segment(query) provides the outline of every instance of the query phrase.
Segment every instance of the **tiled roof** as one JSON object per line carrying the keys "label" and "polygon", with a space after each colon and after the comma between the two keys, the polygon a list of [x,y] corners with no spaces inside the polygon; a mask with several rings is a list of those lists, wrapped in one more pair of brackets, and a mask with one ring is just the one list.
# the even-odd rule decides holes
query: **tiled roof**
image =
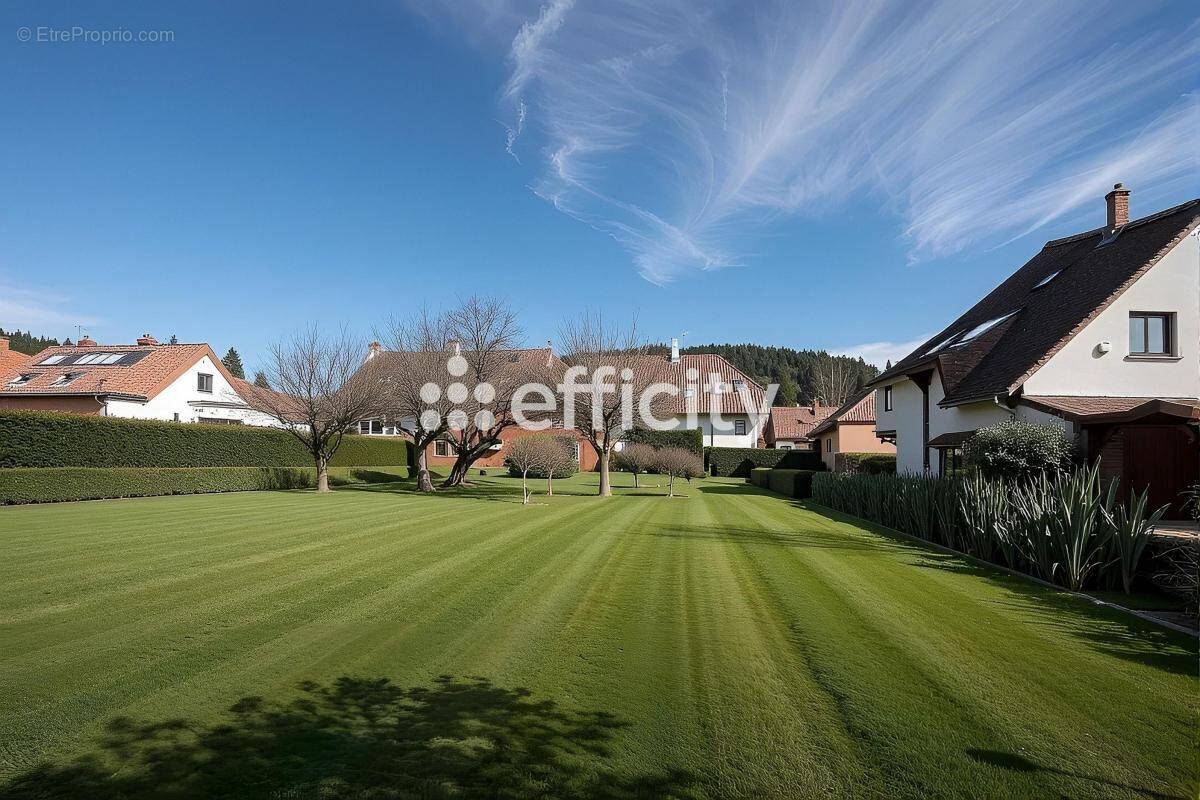
{"label": "tiled roof", "polygon": [[[220,363],[208,344],[142,345],[55,346],[44,349],[27,365],[19,369],[7,369],[0,376],[0,395],[16,396],[29,395],[114,395],[144,400],[152,398],[204,355],[209,355],[214,364]],[[99,353],[146,353],[132,363],[104,365],[88,364],[38,365],[53,356],[73,356]],[[79,377],[66,386],[52,386],[62,375],[69,372],[82,373]],[[34,374],[33,379],[19,386],[10,386],[9,382],[20,374]]]}
{"label": "tiled roof", "polygon": [[32,357],[26,354],[11,350],[6,347],[0,350],[0,374],[15,371],[28,364]]}
{"label": "tiled roof", "polygon": [[[688,404],[694,400],[696,412],[702,415],[716,411],[722,414],[746,414],[743,402],[734,383],[740,381],[753,411],[763,404],[764,388],[721,356],[716,354],[684,354],[673,364],[666,355],[647,355],[634,369],[639,374],[638,381],[666,383],[676,386],[680,391],[662,412],[680,415],[688,413]],[[694,380],[688,378],[690,372],[695,375]],[[687,395],[689,390],[693,393],[691,399]]]}
{"label": "tiled roof", "polygon": [[852,396],[811,431],[811,435],[815,436],[832,429],[837,423],[875,423],[875,391],[870,388],[864,388]]}
{"label": "tiled roof", "polygon": [[[946,394],[942,406],[1012,393],[1069,340],[1200,223],[1200,198],[1124,225],[1113,237],[1103,228],[1047,243],[1039,253],[962,316],[873,381],[878,386],[900,376],[936,367],[940,369]],[[956,338],[976,327],[1001,318],[1005,318],[967,344],[955,345]]]}
{"label": "tiled roof", "polygon": [[810,438],[813,429],[835,411],[834,406],[819,406],[775,407],[771,408],[769,424],[774,440],[793,440]]}
{"label": "tiled roof", "polygon": [[1022,403],[1075,420],[1085,421],[1089,418],[1125,415],[1132,412],[1157,413],[1170,413],[1174,415],[1189,415],[1193,418],[1200,418],[1200,399],[1192,398],[1117,397],[1111,396],[1036,396],[1028,395],[1021,398]]}

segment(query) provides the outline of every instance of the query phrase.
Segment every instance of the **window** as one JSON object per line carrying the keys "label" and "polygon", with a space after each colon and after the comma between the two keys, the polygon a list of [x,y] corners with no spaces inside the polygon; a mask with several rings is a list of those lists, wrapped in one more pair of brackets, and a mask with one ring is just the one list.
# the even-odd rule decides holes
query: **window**
{"label": "window", "polygon": [[37,373],[25,373],[16,376],[8,382],[8,386],[20,386],[27,383],[36,377]]}
{"label": "window", "polygon": [[83,365],[87,364],[98,365],[112,364],[120,361],[123,356],[121,353],[90,353],[75,359],[75,364]]}
{"label": "window", "polygon": [[434,455],[440,457],[449,457],[451,454],[449,441],[442,439],[437,439],[434,444]]}
{"label": "window", "polygon": [[893,411],[893,403],[892,386],[884,386],[883,393],[883,411]]}
{"label": "window", "polygon": [[365,435],[370,433],[371,420],[360,420],[358,424],[358,430],[359,434]]}
{"label": "window", "polygon": [[736,392],[744,388],[744,381],[736,379],[732,381],[732,389]]}
{"label": "window", "polygon": [[37,366],[47,366],[57,364],[67,357],[65,354],[60,354],[51,356],[40,362]]}
{"label": "window", "polygon": [[1013,316],[1017,312],[1014,311],[1007,314],[989,320],[977,325],[962,335],[958,340],[953,343],[955,347],[960,346],[969,342],[990,330],[997,325]]}
{"label": "window", "polygon": [[1048,284],[1061,273],[1061,269],[1051,273],[1042,279],[1031,288],[1033,289],[1038,289]]}
{"label": "window", "polygon": [[197,390],[206,393],[212,393],[213,389],[213,377],[211,374],[201,373],[197,373]]}
{"label": "window", "polygon": [[734,420],[734,434],[741,436],[746,434],[746,421],[742,419]]}
{"label": "window", "polygon": [[1175,314],[1169,313],[1130,312],[1130,355],[1174,355],[1173,331]]}
{"label": "window", "polygon": [[197,417],[197,422],[208,424],[229,425],[241,425],[244,423],[239,419],[218,418],[210,417]]}
{"label": "window", "polygon": [[962,473],[964,469],[963,460],[963,453],[961,447],[940,448],[939,468],[939,472],[942,477],[948,477],[958,475]]}
{"label": "window", "polygon": [[833,444],[832,437],[825,438],[826,449],[825,447],[827,453],[831,453]]}
{"label": "window", "polygon": [[179,422],[180,420],[180,414],[176,411],[173,415],[173,421],[175,422]]}
{"label": "window", "polygon": [[54,387],[60,387],[68,385],[80,377],[84,373],[77,372],[72,373],[66,373],[61,376],[52,383],[50,385]]}
{"label": "window", "polygon": [[581,447],[580,442],[576,441],[572,443],[572,455],[577,464],[579,463],[581,458]]}

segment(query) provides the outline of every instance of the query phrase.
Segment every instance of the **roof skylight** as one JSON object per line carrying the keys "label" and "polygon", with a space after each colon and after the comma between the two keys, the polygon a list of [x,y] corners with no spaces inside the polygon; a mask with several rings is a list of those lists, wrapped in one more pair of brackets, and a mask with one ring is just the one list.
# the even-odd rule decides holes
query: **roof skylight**
{"label": "roof skylight", "polygon": [[1046,285],[1056,278],[1062,271],[1061,269],[1053,272],[1043,278],[1032,287],[1032,289],[1037,289]]}
{"label": "roof skylight", "polygon": [[16,376],[9,381],[7,385],[10,386],[20,386],[25,384],[32,380],[38,373],[24,373]]}
{"label": "roof skylight", "polygon": [[70,372],[64,374],[54,381],[50,386],[59,387],[68,385],[80,377],[84,373],[76,372]]}
{"label": "roof skylight", "polygon": [[1014,315],[1017,311],[1013,311],[999,317],[994,318],[975,326],[960,337],[954,344],[955,347],[960,346],[969,342],[990,330],[1000,323],[1008,319]]}
{"label": "roof skylight", "polygon": [[80,365],[90,364],[97,365],[101,365],[112,364],[120,361],[124,354],[120,353],[105,353],[90,353],[81,357],[76,359],[74,363]]}
{"label": "roof skylight", "polygon": [[57,354],[49,357],[39,363],[38,366],[43,366],[56,364],[66,358],[66,354]]}

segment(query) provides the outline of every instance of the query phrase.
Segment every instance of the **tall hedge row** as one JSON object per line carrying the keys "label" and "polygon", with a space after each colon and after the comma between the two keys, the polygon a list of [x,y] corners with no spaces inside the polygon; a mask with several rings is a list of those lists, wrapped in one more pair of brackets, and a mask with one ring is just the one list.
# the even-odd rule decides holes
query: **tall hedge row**
{"label": "tall hedge row", "polygon": [[[0,467],[173,467],[305,467],[312,462],[297,440],[283,430],[232,425],[187,424],[56,413],[6,410],[0,412]],[[408,442],[402,439],[347,436],[333,458],[332,466],[399,466],[408,464]]]}
{"label": "tall hedge row", "polygon": [[[22,468],[0,469],[0,504],[40,503],[184,494],[309,488],[315,486],[315,469],[299,467],[211,467],[189,468],[72,468]],[[402,479],[404,475],[351,468],[338,468],[331,471],[330,482],[335,485],[388,482]]]}
{"label": "tall hedge row", "polygon": [[705,449],[707,466],[711,475],[725,477],[749,477],[751,469],[758,467],[810,470],[822,470],[824,466],[819,453],[814,451],[771,449],[710,447]]}
{"label": "tall hedge row", "polygon": [[647,444],[655,448],[678,447],[692,451],[701,456],[704,452],[703,437],[703,432],[699,429],[661,431],[639,428],[624,432],[622,437],[626,443],[638,443]]}

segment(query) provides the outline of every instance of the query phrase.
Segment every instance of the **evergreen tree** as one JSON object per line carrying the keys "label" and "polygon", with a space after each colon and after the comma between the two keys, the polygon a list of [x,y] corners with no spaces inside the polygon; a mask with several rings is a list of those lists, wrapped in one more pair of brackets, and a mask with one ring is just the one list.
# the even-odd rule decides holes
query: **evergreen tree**
{"label": "evergreen tree", "polygon": [[774,405],[782,407],[792,407],[797,404],[798,396],[798,386],[792,377],[788,374],[784,374],[776,380],[779,385],[778,391],[774,400]]}
{"label": "evergreen tree", "polygon": [[245,380],[245,374],[243,365],[240,356],[234,348],[230,347],[221,361],[232,376]]}
{"label": "evergreen tree", "polygon": [[257,371],[253,382],[255,386],[265,389],[271,389],[266,375],[261,371]]}
{"label": "evergreen tree", "polygon": [[36,354],[45,348],[59,345],[59,340],[52,338],[39,336],[35,336],[30,332],[23,332],[19,329],[7,333],[3,328],[0,328],[0,337],[8,337],[9,341],[9,348],[13,351],[30,355]]}

